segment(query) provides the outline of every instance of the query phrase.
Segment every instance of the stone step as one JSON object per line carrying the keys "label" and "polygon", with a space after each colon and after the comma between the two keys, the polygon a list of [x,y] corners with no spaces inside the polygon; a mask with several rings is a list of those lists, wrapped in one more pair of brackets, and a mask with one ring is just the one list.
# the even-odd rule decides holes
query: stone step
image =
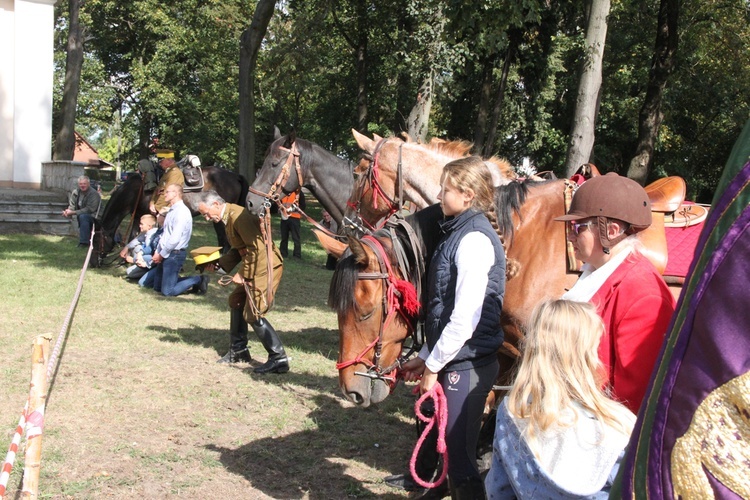
{"label": "stone step", "polygon": [[35,234],[50,234],[64,236],[73,235],[77,235],[77,228],[71,220],[67,219],[58,220],[38,218],[15,218],[9,221],[0,216],[0,234],[16,233]]}

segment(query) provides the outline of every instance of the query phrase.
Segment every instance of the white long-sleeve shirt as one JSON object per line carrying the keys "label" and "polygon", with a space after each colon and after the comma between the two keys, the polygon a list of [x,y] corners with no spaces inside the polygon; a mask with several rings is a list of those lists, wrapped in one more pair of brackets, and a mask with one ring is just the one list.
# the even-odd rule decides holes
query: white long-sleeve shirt
{"label": "white long-sleeve shirt", "polygon": [[188,246],[192,233],[192,214],[181,199],[172,206],[166,216],[164,224],[164,230],[156,251],[164,258],[168,258],[172,251],[186,249]]}
{"label": "white long-sleeve shirt", "polygon": [[489,238],[481,232],[475,231],[465,235],[459,243],[456,254],[457,279],[455,293],[455,304],[448,323],[442,331],[436,344],[430,353],[426,343],[419,354],[431,371],[437,373],[456,356],[461,348],[471,337],[479,322],[489,279],[489,272],[495,260],[494,248]]}

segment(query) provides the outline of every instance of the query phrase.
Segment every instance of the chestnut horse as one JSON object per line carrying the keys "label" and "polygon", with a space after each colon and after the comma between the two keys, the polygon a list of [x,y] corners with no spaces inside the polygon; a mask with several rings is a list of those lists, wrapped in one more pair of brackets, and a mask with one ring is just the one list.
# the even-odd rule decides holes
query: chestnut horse
{"label": "chestnut horse", "polygon": [[[429,144],[414,143],[407,137],[403,139],[396,137],[383,138],[376,136],[372,140],[352,129],[355,140],[363,151],[363,157],[355,171],[359,179],[347,205],[345,216],[353,225],[371,229],[390,215],[398,211],[405,202],[410,202],[417,209],[424,208],[437,202],[443,165],[453,160],[469,156],[471,144],[464,141],[446,141],[434,138]],[[495,187],[517,178],[511,166],[505,159],[493,157],[485,161],[493,176]]]}
{"label": "chestnut horse", "polygon": [[275,127],[275,138],[268,151],[263,164],[249,190],[246,201],[247,210],[261,217],[268,203],[277,203],[280,198],[304,186],[311,192],[332,217],[340,225],[346,204],[354,185],[353,168],[348,160],[343,159],[313,143],[296,137],[294,133],[284,136]]}
{"label": "chestnut horse", "polygon": [[[131,233],[123,236],[126,242],[133,238],[138,232],[138,222],[141,216],[149,213],[149,204],[153,191],[142,191],[143,181],[139,173],[131,173],[125,182],[113,191],[101,217],[96,222],[96,229],[93,242],[95,252],[92,256],[90,266],[97,267],[101,265],[104,259],[113,249],[115,242],[115,235],[121,223],[126,216],[131,215],[133,221]],[[202,191],[214,190],[229,203],[242,204],[248,189],[248,184],[244,177],[224,168],[212,166],[201,167],[203,179]],[[225,249],[229,249],[224,224],[215,222],[214,226],[217,236],[218,245]],[[186,191],[183,196],[184,202],[191,210],[193,216],[197,215],[197,207],[191,206],[192,191]]]}
{"label": "chestnut horse", "polygon": [[[384,261],[393,269],[398,269],[390,222],[384,227],[366,238],[376,238],[387,253],[379,259],[375,249],[363,240],[351,237],[347,245],[316,231],[316,235],[329,253],[345,256],[336,267],[331,283],[329,302],[338,315],[340,335],[339,384],[346,398],[362,407],[382,401],[395,381],[390,369],[397,366],[403,343],[414,326],[399,314],[387,321],[385,308],[381,307],[389,280],[385,278]],[[565,225],[552,219],[565,213],[564,194],[566,181],[557,180],[545,182],[513,182],[496,188],[495,202],[499,225],[505,241],[507,256],[518,263],[516,274],[507,281],[501,321],[506,341],[499,352],[501,364],[501,383],[506,383],[511,367],[518,355],[518,341],[523,337],[525,325],[534,307],[543,300],[560,296],[577,280],[577,273],[567,271]],[[419,238],[421,255],[428,262],[439,235],[438,222],[443,215],[438,206],[432,206],[406,218]],[[398,272],[401,278],[415,281],[411,270]],[[405,248],[402,252],[408,254],[412,250]]]}

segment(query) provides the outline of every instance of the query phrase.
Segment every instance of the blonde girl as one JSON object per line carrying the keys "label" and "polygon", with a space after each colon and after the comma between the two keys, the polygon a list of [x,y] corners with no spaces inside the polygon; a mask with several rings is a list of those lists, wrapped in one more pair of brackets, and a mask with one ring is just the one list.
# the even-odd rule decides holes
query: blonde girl
{"label": "blonde girl", "polygon": [[512,389],[498,409],[492,466],[486,480],[488,498],[531,498],[540,495],[583,497],[606,496],[635,422],[635,416],[623,405],[609,398],[603,391],[607,378],[598,355],[598,347],[604,331],[604,325],[592,304],[561,300],[543,302],[533,313],[523,347],[522,360]]}
{"label": "blonde girl", "polygon": [[441,384],[447,400],[448,416],[446,439],[448,450],[448,473],[452,496],[462,498],[484,498],[484,487],[476,463],[476,448],[486,396],[491,389],[498,372],[497,350],[503,341],[500,318],[505,288],[505,255],[498,235],[494,209],[494,189],[490,171],[479,157],[467,157],[448,163],[444,168],[441,181],[440,204],[445,217],[441,224],[442,236],[432,257],[429,269],[425,327],[426,341],[418,357],[405,364],[403,374],[407,381],[419,381],[420,392],[428,392],[437,383]]}

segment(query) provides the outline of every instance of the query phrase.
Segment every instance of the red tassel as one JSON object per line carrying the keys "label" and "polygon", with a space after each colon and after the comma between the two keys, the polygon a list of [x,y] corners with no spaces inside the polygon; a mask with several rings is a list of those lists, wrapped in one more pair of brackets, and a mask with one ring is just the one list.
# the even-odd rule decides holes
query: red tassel
{"label": "red tassel", "polygon": [[394,286],[400,295],[400,308],[407,314],[415,318],[419,313],[421,306],[415,287],[411,282],[405,280],[395,279],[394,282]]}

